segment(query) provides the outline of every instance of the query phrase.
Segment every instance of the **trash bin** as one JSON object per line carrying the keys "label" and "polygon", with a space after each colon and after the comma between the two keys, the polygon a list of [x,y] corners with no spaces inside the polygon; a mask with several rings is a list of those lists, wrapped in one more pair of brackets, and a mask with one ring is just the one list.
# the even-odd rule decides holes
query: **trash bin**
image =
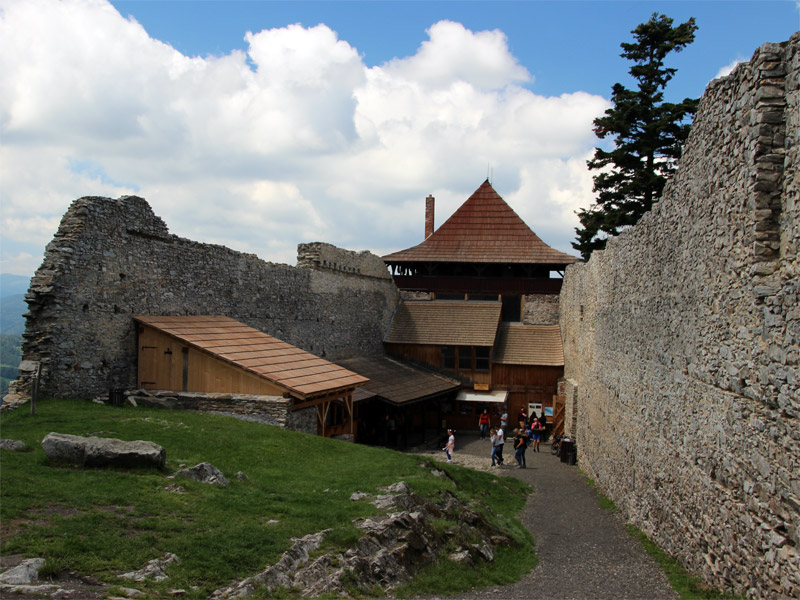
{"label": "trash bin", "polygon": [[109,404],[116,406],[122,406],[124,402],[124,388],[111,388],[109,391]]}
{"label": "trash bin", "polygon": [[567,455],[566,463],[569,465],[576,465],[577,461],[577,450],[573,445],[573,448]]}
{"label": "trash bin", "polygon": [[[570,438],[564,437],[561,441],[560,454],[561,462],[568,463],[568,458],[570,455],[575,453],[575,449],[574,442]],[[571,464],[575,464],[574,459]]]}

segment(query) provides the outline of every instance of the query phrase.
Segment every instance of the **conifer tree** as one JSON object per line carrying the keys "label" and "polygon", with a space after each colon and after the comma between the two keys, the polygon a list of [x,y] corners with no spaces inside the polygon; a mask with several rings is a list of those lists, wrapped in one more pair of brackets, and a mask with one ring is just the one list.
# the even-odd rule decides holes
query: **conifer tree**
{"label": "conifer tree", "polygon": [[663,101],[664,89],[677,70],[665,66],[664,59],[672,52],[679,52],[694,40],[695,24],[694,17],[675,27],[671,18],[654,13],[650,19],[633,29],[634,43],[621,43],[622,57],[634,62],[629,71],[639,86],[631,91],[618,82],[612,88],[612,107],[594,121],[595,133],[600,139],[611,137],[616,145],[610,152],[596,147],[594,157],[586,163],[590,169],[599,171],[593,178],[596,204],[577,212],[582,227],[576,228],[576,241],[571,244],[587,260],[593,250],[604,248],[608,237],[617,235],[623,229],[636,223],[660,196],[668,176],[675,168],[697,107],[697,100],[687,98],[676,104]]}

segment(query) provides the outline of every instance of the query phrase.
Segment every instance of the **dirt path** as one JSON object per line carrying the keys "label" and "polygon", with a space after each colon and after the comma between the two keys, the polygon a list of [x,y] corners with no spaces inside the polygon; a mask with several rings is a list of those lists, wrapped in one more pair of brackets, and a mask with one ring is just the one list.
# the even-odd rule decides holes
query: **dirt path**
{"label": "dirt path", "polygon": [[526,451],[527,469],[514,469],[513,454],[505,453],[506,463],[501,468],[490,469],[490,442],[462,434],[457,437],[455,463],[483,470],[500,471],[504,475],[516,477],[531,484],[536,491],[530,497],[520,519],[534,536],[540,564],[519,582],[506,586],[495,586],[482,590],[459,594],[460,599],[581,599],[612,599],[674,600],[678,597],[655,562],[647,555],[639,542],[630,537],[620,516],[600,507],[597,496],[577,467],[567,465],[551,454],[549,445],[542,445],[540,452]]}

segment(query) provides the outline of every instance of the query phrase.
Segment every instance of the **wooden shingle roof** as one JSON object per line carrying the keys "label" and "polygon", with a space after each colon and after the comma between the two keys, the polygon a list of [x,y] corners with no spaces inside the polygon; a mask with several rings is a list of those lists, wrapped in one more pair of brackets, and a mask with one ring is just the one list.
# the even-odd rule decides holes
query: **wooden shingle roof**
{"label": "wooden shingle roof", "polygon": [[460,381],[417,368],[384,356],[379,357],[361,357],[337,361],[344,367],[368,378],[368,383],[356,390],[354,398],[358,400],[373,397],[377,397],[395,404],[407,404],[420,401],[459,389]]}
{"label": "wooden shingle roof", "polygon": [[564,357],[560,329],[559,325],[526,325],[515,323],[503,323],[500,328],[498,334],[492,362],[500,364],[550,366],[564,366]]}
{"label": "wooden shingle roof", "polygon": [[487,180],[470,197],[451,217],[424,241],[416,246],[384,256],[384,261],[388,263],[421,262],[497,263],[501,264],[516,263],[560,266],[575,263],[581,259],[553,249],[543,242],[499,195]]}
{"label": "wooden shingle roof", "polygon": [[410,301],[399,304],[384,343],[408,344],[493,346],[501,315],[502,303],[495,301],[490,302],[440,301]]}
{"label": "wooden shingle roof", "polygon": [[330,393],[337,390],[362,385],[367,382],[366,378],[233,319],[223,316],[162,316],[136,315],[135,320],[180,340],[215,357],[263,377],[295,394],[304,398]]}

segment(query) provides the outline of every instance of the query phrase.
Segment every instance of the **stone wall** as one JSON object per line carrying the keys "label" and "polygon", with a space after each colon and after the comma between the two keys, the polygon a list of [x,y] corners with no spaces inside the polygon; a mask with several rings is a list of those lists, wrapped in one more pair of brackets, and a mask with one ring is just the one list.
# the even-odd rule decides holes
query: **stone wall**
{"label": "stone wall", "polygon": [[[44,261],[34,277],[26,297],[29,307],[23,345],[23,364],[42,363],[40,394],[61,397],[90,397],[115,388],[130,388],[136,385],[136,334],[132,316],[136,314],[224,314],[329,360],[382,352],[382,340],[400,295],[379,256],[340,250],[328,245],[317,245],[316,255],[329,257],[319,264],[306,260],[311,268],[275,264],[220,246],[199,243],[172,235],[143,198],[128,196],[117,199],[86,197],[74,201],[63,218],[56,235],[46,249]],[[29,382],[21,378],[11,391],[25,392]],[[314,254],[308,246],[301,246],[301,255]]]}
{"label": "stone wall", "polygon": [[522,321],[524,324],[539,325],[554,325],[559,323],[559,294],[530,294],[524,296],[523,309],[523,317]]}
{"label": "stone wall", "polygon": [[800,597],[800,279],[800,206],[798,173],[800,33],[786,43],[762,45],[749,63],[739,65],[730,76],[710,83],[704,95],[679,170],[652,211],[585,264],[568,267],[561,295],[561,323],[565,341],[567,395],[577,395],[575,431],[580,465],[634,522],[658,544],[712,584],[754,597]]}
{"label": "stone wall", "polygon": [[145,390],[140,389],[126,392],[128,402],[135,406],[184,410],[194,410],[212,414],[232,416],[239,419],[278,427],[315,435],[317,431],[317,415],[315,407],[291,411],[291,399],[278,396],[267,396],[243,394],[203,393]]}

